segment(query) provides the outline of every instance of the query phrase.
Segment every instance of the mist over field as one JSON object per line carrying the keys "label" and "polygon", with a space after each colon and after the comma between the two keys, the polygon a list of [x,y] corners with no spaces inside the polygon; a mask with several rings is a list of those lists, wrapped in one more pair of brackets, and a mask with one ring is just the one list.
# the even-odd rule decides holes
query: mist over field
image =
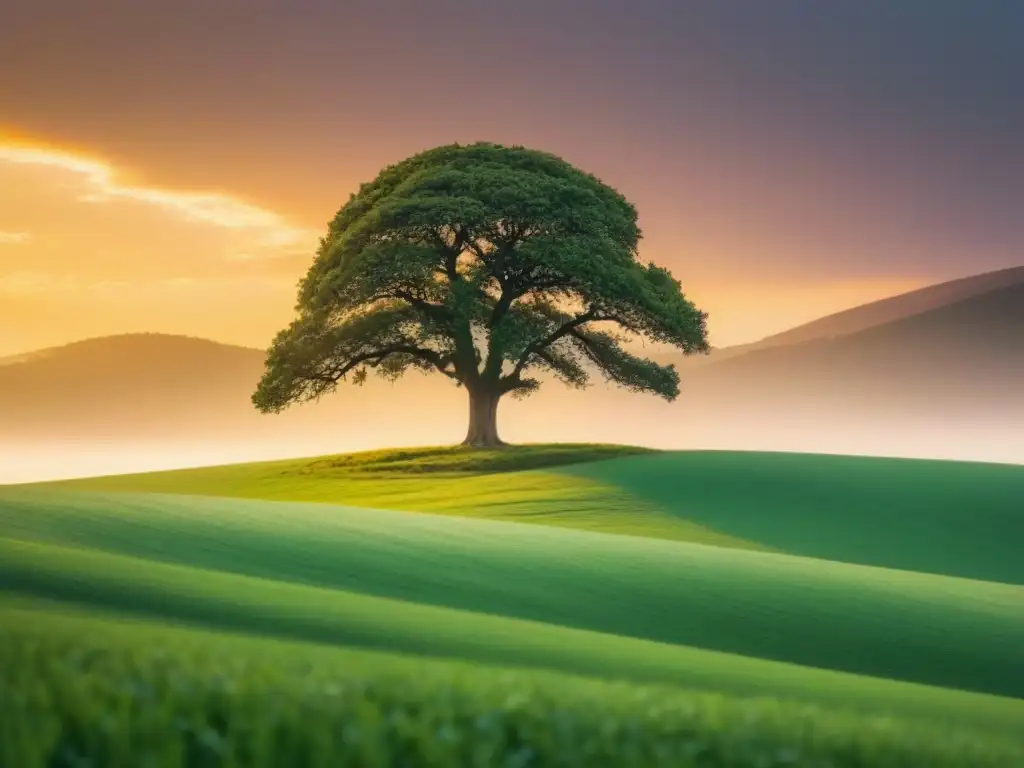
{"label": "mist over field", "polygon": [[[1024,411],[977,408],[969,414],[950,412],[935,417],[877,413],[868,402],[849,414],[809,402],[783,410],[762,406],[724,406],[684,400],[673,404],[638,398],[600,386],[589,392],[559,392],[554,385],[525,401],[503,403],[498,416],[502,434],[509,442],[611,442],[667,449],[752,450],[875,455],[1024,464],[1024,441],[1016,424],[1024,424]],[[453,387],[437,386],[417,376],[395,387],[374,383],[363,389],[345,388],[328,403],[301,406],[295,414],[209,419],[190,435],[161,436],[155,428],[144,431],[138,423],[118,424],[103,422],[102,437],[88,437],[83,424],[78,437],[45,433],[33,439],[0,442],[0,484],[318,455],[378,448],[456,443],[461,437],[465,417],[462,393]],[[379,398],[396,396],[404,389],[411,395],[429,396],[434,407],[413,412],[379,403]]]}
{"label": "mist over field", "polygon": [[[836,314],[758,343],[697,356],[661,359],[679,365],[682,395],[674,402],[634,394],[601,382],[583,391],[549,381],[527,399],[503,398],[498,411],[500,435],[508,442],[608,442],[660,448],[812,452],[1014,463],[1024,462],[1024,269],[1011,269],[942,284]],[[452,444],[461,440],[467,417],[466,392],[441,377],[412,373],[393,384],[372,377],[363,387],[344,383],[322,400],[269,415],[257,413],[249,398],[263,370],[263,351],[180,336],[135,334],[89,340],[7,361],[0,370],[0,483],[7,483],[335,453],[384,447]]]}
{"label": "mist over field", "polygon": [[[509,442],[613,442],[661,448],[790,451],[1024,463],[1024,281],[964,298],[948,291],[942,303],[902,317],[887,303],[883,322],[873,325],[859,316],[855,331],[844,334],[834,319],[824,325],[833,335],[824,337],[805,330],[810,339],[712,352],[711,356],[679,359],[683,390],[677,402],[636,395],[601,383],[579,392],[550,381],[524,401],[504,397],[498,412],[501,435]],[[344,384],[317,403],[296,406],[274,415],[258,414],[249,400],[264,365],[261,351],[175,336],[131,335],[86,341],[1,365],[0,483],[336,453],[390,446],[451,444],[460,440],[466,419],[465,392],[444,379],[414,373],[393,384],[374,379],[360,387]]]}

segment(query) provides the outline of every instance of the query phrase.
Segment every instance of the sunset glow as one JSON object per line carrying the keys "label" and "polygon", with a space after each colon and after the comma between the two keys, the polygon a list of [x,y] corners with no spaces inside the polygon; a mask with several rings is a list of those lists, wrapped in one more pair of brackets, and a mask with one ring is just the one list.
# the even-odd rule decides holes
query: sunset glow
{"label": "sunset glow", "polygon": [[216,193],[161,189],[119,181],[116,169],[104,161],[40,145],[14,143],[0,138],[0,163],[54,168],[81,176],[87,189],[79,199],[86,202],[99,203],[120,200],[134,200],[162,208],[171,214],[181,216],[190,221],[236,230],[245,230],[259,245],[272,248],[307,246],[317,234],[290,225],[277,213],[250,204],[238,198]]}
{"label": "sunset glow", "polygon": [[[831,313],[945,280],[1015,266],[1024,252],[1024,225],[1013,202],[1024,197],[1020,102],[1000,60],[1017,60],[1009,25],[961,18],[954,47],[943,14],[815,11],[799,18],[746,7],[741,18],[725,6],[608,4],[584,16],[532,0],[512,11],[460,2],[441,14],[404,2],[398,17],[385,3],[310,7],[298,15],[283,6],[252,8],[242,24],[224,7],[125,3],[112,15],[74,3],[26,4],[7,17],[0,65],[19,73],[18,87],[3,89],[0,137],[0,357],[105,335],[150,331],[193,336],[262,349],[294,317],[295,287],[308,268],[326,225],[351,194],[385,167],[433,145],[486,140],[546,150],[599,177],[636,204],[641,230],[640,257],[668,267],[709,319],[710,341],[716,348],[748,343]],[[440,25],[466,45],[452,57],[432,45]],[[526,6],[545,12],[546,25],[527,24]],[[155,24],[163,31],[160,44],[141,44]],[[874,18],[885,18],[889,35],[880,41]],[[926,83],[914,62],[932,62]],[[549,36],[546,29],[573,28],[571,36]],[[383,39],[392,55],[379,60]]]}
{"label": "sunset glow", "polygon": [[[96,154],[61,148],[40,139],[0,139],[0,178],[6,182],[0,192],[0,294],[5,297],[0,354],[15,354],[35,348],[124,330],[179,332],[262,348],[290,314],[295,285],[309,263],[320,233],[268,208],[247,202],[246,195],[151,186]],[[724,279],[702,268],[687,288],[714,316],[713,337],[717,346],[746,342],[846,307],[926,284],[926,278],[794,281],[771,284],[734,275]],[[655,259],[672,265],[672,254],[699,251],[699,246],[666,240],[666,234],[655,229],[641,247]]]}

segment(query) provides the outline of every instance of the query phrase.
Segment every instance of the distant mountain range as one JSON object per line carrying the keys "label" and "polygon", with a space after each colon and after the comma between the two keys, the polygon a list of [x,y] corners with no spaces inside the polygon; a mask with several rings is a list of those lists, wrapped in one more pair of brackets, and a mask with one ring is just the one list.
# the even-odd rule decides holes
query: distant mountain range
{"label": "distant mountain range", "polygon": [[0,437],[76,437],[102,439],[143,435],[155,437],[191,436],[204,433],[212,418],[222,425],[251,421],[252,408],[244,394],[258,382],[265,354],[257,350],[220,344],[202,339],[158,334],[132,334],[91,339],[33,353],[0,364]]}
{"label": "distant mountain range", "polygon": [[[594,440],[674,446],[713,444],[719,447],[921,453],[930,444],[947,440],[949,452],[970,457],[972,445],[957,447],[955,441],[1006,441],[1011,459],[1024,462],[1024,266],[945,283],[843,311],[752,344],[716,350],[682,365],[683,395],[677,403],[668,404],[599,386],[581,394],[552,383],[526,402],[503,404],[499,420],[512,440]],[[440,377],[411,376],[395,385],[377,381],[274,416],[258,414],[248,400],[262,372],[264,352],[192,338],[155,334],[135,334],[92,339],[0,361],[0,445],[9,452],[21,445],[112,445],[145,443],[262,445],[265,453],[295,454],[336,445],[338,451],[381,444],[440,443],[460,440],[466,410],[463,394]],[[914,434],[918,448],[899,449]]]}
{"label": "distant mountain range", "polygon": [[[738,409],[804,410],[808,409],[845,414],[905,416],[959,420],[1024,408],[1024,270],[1020,270],[1020,281],[963,298],[949,291],[943,294],[954,299],[940,305],[935,299],[941,292],[917,292],[865,307],[814,323],[737,353],[722,356],[690,374],[688,391],[703,403],[727,404]],[[866,325],[872,307],[899,318]],[[914,305],[929,307],[914,314],[903,311]],[[831,335],[810,336],[814,329]],[[1019,428],[1024,443],[1024,420]],[[800,341],[781,342],[783,336]],[[860,328],[843,333],[842,328]]]}
{"label": "distant mountain range", "polygon": [[[298,455],[373,446],[382,441],[400,445],[404,432],[412,442],[450,442],[460,438],[462,411],[451,413],[463,395],[439,379],[413,374],[397,386],[376,380],[364,387],[345,387],[343,392],[316,403],[292,407],[281,414],[268,415],[257,412],[249,399],[263,372],[265,351],[189,337],[163,334],[129,334],[89,339],[0,361],[0,483],[6,482],[3,465],[24,450],[36,453],[35,464],[45,461],[45,454],[122,453],[126,450],[176,456],[175,463],[190,464],[190,457],[221,455],[248,458]],[[417,411],[408,400],[421,396],[441,405],[439,412]]]}
{"label": "distant mountain range", "polygon": [[706,357],[688,358],[694,362],[717,361],[749,352],[810,341],[840,337],[914,316],[996,290],[1024,284],[1024,265],[940,283],[838,312],[782,332],[768,336],[756,342],[715,349]]}

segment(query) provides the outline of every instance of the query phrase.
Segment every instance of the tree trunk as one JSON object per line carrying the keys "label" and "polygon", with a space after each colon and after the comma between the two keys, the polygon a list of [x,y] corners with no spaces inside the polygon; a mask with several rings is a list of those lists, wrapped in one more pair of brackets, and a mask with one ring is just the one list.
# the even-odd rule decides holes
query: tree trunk
{"label": "tree trunk", "polygon": [[478,447],[496,447],[504,444],[498,436],[496,416],[500,395],[486,390],[469,391],[469,426],[463,445]]}

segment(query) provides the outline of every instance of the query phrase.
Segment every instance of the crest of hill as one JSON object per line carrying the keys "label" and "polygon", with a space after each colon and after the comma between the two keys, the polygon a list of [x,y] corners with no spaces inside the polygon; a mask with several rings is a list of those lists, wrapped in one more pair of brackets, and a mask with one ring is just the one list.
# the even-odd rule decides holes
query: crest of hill
{"label": "crest of hill", "polygon": [[7,439],[58,437],[110,438],[131,434],[180,432],[208,426],[210,430],[259,421],[247,397],[262,373],[263,351],[190,337],[162,334],[129,334],[89,339],[24,355],[0,366],[0,434]]}
{"label": "crest of hill", "polygon": [[789,398],[806,402],[809,397],[854,402],[870,407],[894,407],[908,412],[930,405],[946,409],[957,407],[951,414],[1003,407],[1024,409],[1024,313],[1024,281],[920,313],[842,336],[756,350],[712,363],[689,378],[690,391],[706,397],[742,399]]}
{"label": "crest of hill", "polygon": [[290,462],[287,472],[322,476],[336,473],[357,474],[384,474],[405,475],[444,474],[449,475],[502,473],[570,465],[641,454],[656,453],[654,449],[632,446],[604,444],[556,444],[511,445],[498,449],[483,450],[462,445],[388,449],[358,452]]}
{"label": "crest of hill", "polygon": [[755,345],[760,348],[847,335],[961,302],[967,299],[1001,289],[1024,285],[1024,266],[1020,266],[941,283],[878,301],[858,306],[765,338]]}
{"label": "crest of hill", "polygon": [[191,336],[157,333],[128,333],[87,339],[2,359],[9,368],[3,372],[5,380],[37,380],[43,384],[52,377],[72,373],[79,380],[84,374],[94,381],[136,375],[155,370],[162,375],[215,364],[215,370],[233,367],[252,367],[259,371],[265,355],[262,351]]}
{"label": "crest of hill", "polygon": [[851,308],[764,338],[756,342],[715,349],[709,358],[694,358],[693,362],[717,362],[751,352],[794,344],[837,338],[925,313],[1000,289],[1024,285],[1024,265],[948,281]]}

